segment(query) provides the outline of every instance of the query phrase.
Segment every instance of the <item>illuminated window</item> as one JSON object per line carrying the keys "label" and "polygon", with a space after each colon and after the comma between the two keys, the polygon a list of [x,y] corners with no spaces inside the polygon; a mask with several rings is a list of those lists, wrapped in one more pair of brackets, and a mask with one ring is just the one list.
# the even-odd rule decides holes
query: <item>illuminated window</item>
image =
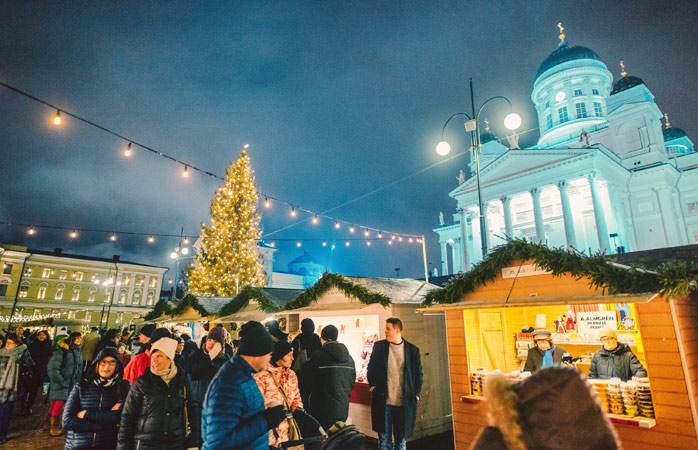
{"label": "illuminated window", "polygon": [[136,279],[136,286],[142,287],[143,285],[144,287],[145,280],[143,276],[138,276]]}
{"label": "illuminated window", "polygon": [[112,292],[106,292],[105,294],[105,298],[104,302],[106,303],[110,303],[112,299]]}
{"label": "illuminated window", "polygon": [[132,304],[136,305],[140,305],[142,296],[142,293],[138,291],[136,291],[133,296],[132,303]]}
{"label": "illuminated window", "polygon": [[72,310],[68,312],[68,319],[75,319],[75,314],[77,313],[73,310]]}
{"label": "illuminated window", "polygon": [[66,280],[67,278],[67,270],[62,270],[60,271],[59,280]]}
{"label": "illuminated window", "polygon": [[94,302],[97,289],[96,287],[92,287],[89,289],[88,298],[88,302]]}
{"label": "illuminated window", "polygon": [[119,297],[118,303],[120,304],[124,304],[126,303],[127,291],[124,290],[120,292]]}
{"label": "illuminated window", "polygon": [[24,275],[25,276],[31,276],[33,269],[33,267],[32,266],[28,266],[25,268]]}
{"label": "illuminated window", "polygon": [[585,103],[576,103],[575,106],[577,117],[578,118],[584,118],[588,117]]}
{"label": "illuminated window", "polygon": [[147,305],[153,305],[154,301],[154,294],[153,292],[149,292],[147,298]]}
{"label": "illuminated window", "polygon": [[689,214],[693,214],[697,212],[698,212],[698,202],[689,202],[687,205],[687,211]]}
{"label": "illuminated window", "polygon": [[117,315],[116,322],[117,324],[121,324],[123,321],[123,313],[118,313]]}
{"label": "illuminated window", "polygon": [[62,300],[65,287],[61,286],[56,287],[55,300]]}
{"label": "illuminated window", "polygon": [[558,109],[558,114],[559,122],[562,123],[569,121],[567,106],[562,107]]}
{"label": "illuminated window", "polygon": [[27,282],[23,282],[21,286],[20,285],[19,298],[27,298],[30,284]]}
{"label": "illuminated window", "polygon": [[84,276],[84,273],[82,272],[75,272],[74,275],[76,281],[82,281]]}
{"label": "illuminated window", "polygon": [[600,102],[593,102],[594,112],[595,116],[597,117],[601,117],[603,116],[603,112],[602,105]]}
{"label": "illuminated window", "polygon": [[81,288],[80,286],[75,286],[73,289],[73,291],[71,299],[73,301],[78,301],[80,296]]}
{"label": "illuminated window", "polygon": [[157,278],[151,278],[149,282],[149,288],[155,288],[157,284]]}
{"label": "illuminated window", "polygon": [[92,312],[90,311],[86,311],[85,314],[85,318],[84,316],[85,321],[90,321],[92,318]]}
{"label": "illuminated window", "polygon": [[5,263],[3,266],[3,274],[11,274],[12,269],[13,265],[8,263]]}
{"label": "illuminated window", "polygon": [[122,284],[125,285],[129,285],[131,280],[131,276],[129,275],[123,275],[122,280]]}
{"label": "illuminated window", "polygon": [[47,286],[40,285],[39,288],[37,296],[38,299],[45,299],[46,296]]}
{"label": "illuminated window", "polygon": [[36,308],[38,309],[34,309],[33,314],[35,316],[40,316],[42,311],[43,310]]}
{"label": "illuminated window", "polygon": [[51,269],[49,268],[44,268],[42,274],[42,278],[49,278],[51,274]]}

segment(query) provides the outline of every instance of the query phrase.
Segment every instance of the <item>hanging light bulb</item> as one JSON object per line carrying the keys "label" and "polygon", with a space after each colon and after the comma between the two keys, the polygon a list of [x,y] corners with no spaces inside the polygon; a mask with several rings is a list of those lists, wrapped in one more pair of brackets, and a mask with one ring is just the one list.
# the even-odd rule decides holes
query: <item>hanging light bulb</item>
{"label": "hanging light bulb", "polygon": [[325,241],[323,241],[322,244],[323,247],[326,247],[327,246],[327,242]]}
{"label": "hanging light bulb", "polygon": [[152,236],[153,235],[149,236],[147,240],[149,244],[150,243],[154,243],[155,241],[154,237]]}
{"label": "hanging light bulb", "polygon": [[366,241],[366,245],[369,246],[371,246],[371,241]]}
{"label": "hanging light bulb", "polygon": [[396,239],[395,235],[391,235],[391,240],[395,240]]}
{"label": "hanging light bulb", "polygon": [[317,224],[319,220],[317,215],[315,215],[312,220],[313,225],[314,224]]}
{"label": "hanging light bulb", "polygon": [[188,245],[189,243],[189,238],[187,238],[185,237],[182,242],[183,242],[183,245]]}
{"label": "hanging light bulb", "polygon": [[297,247],[301,247],[302,243],[301,245],[301,241],[297,241],[296,245]]}
{"label": "hanging light bulb", "polygon": [[112,241],[116,241],[117,238],[115,234],[113,232],[111,236],[110,235],[110,240]]}
{"label": "hanging light bulb", "polygon": [[266,208],[270,208],[271,206],[271,204],[268,198],[269,197],[265,197],[264,205]]}
{"label": "hanging light bulb", "polygon": [[392,245],[393,241],[391,240],[389,240],[387,241],[388,245]]}
{"label": "hanging light bulb", "polygon": [[365,237],[368,237],[370,234],[368,229],[365,229],[364,234]]}
{"label": "hanging light bulb", "polygon": [[186,178],[187,177],[189,176],[188,170],[188,166],[185,165],[184,169],[182,173],[182,176]]}
{"label": "hanging light bulb", "polygon": [[382,232],[379,232],[378,234],[378,238],[381,239],[383,238],[383,236]]}
{"label": "hanging light bulb", "polygon": [[398,239],[398,241],[402,242],[403,241],[403,237],[401,236],[399,236]]}
{"label": "hanging light bulb", "polygon": [[292,217],[296,217],[296,212],[294,207],[292,207],[290,214]]}
{"label": "hanging light bulb", "polygon": [[340,228],[340,223],[337,221],[335,221],[335,228],[338,229]]}
{"label": "hanging light bulb", "polygon": [[30,227],[28,231],[26,232],[30,235],[34,235],[35,233],[36,232],[34,227],[32,227],[34,226]]}
{"label": "hanging light bulb", "polygon": [[124,156],[129,157],[131,156],[132,152],[132,145],[130,142],[124,151]]}
{"label": "hanging light bulb", "polygon": [[345,243],[345,246],[348,246],[346,247],[350,246],[350,243],[348,239]]}
{"label": "hanging light bulb", "polygon": [[273,241],[271,241],[270,245],[271,247],[275,247],[275,242]]}
{"label": "hanging light bulb", "polygon": [[57,126],[60,125],[62,121],[61,118],[60,114],[60,110],[56,109],[56,114],[53,119],[53,123]]}
{"label": "hanging light bulb", "polygon": [[70,237],[74,239],[75,238],[77,238],[78,234],[76,230],[74,230],[70,233]]}

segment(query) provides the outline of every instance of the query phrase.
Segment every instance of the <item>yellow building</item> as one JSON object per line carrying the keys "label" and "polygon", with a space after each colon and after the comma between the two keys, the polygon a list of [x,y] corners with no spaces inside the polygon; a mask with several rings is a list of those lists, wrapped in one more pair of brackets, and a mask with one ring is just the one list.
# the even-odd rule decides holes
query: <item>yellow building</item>
{"label": "yellow building", "polygon": [[150,311],[159,298],[164,273],[168,268],[123,261],[115,254],[111,259],[62,253],[61,248],[50,251],[34,250],[23,247],[0,244],[0,321],[8,323],[14,304],[15,320],[27,321],[49,317],[81,320],[87,326],[119,327],[127,326],[132,320],[142,317]]}

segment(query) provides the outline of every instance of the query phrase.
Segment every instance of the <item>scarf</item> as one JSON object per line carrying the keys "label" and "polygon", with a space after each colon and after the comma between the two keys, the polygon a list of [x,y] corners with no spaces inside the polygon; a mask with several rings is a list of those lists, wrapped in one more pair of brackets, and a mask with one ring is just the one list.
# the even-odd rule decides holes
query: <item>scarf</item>
{"label": "scarf", "polygon": [[552,348],[550,349],[545,351],[543,357],[541,367],[541,369],[545,368],[550,367],[553,365],[552,352]]}
{"label": "scarf", "polygon": [[116,373],[111,376],[112,377],[106,378],[102,377],[98,375],[97,375],[93,381],[97,386],[105,388],[113,385],[116,384],[120,378]]}
{"label": "scarf", "polygon": [[4,403],[9,400],[14,400],[18,388],[19,364],[23,354],[26,349],[26,345],[21,345],[11,350],[4,348],[0,349],[0,403]]}
{"label": "scarf", "polygon": [[165,382],[165,383],[169,385],[170,381],[176,376],[177,372],[177,367],[172,361],[169,368],[158,371],[151,370],[153,374],[161,377]]}

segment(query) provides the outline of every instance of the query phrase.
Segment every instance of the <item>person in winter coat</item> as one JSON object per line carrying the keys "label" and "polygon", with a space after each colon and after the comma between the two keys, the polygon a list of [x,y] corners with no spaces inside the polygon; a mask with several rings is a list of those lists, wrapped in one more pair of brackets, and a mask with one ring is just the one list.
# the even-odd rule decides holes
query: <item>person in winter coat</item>
{"label": "person in winter coat", "polygon": [[28,349],[34,364],[32,371],[32,375],[27,382],[26,396],[24,399],[24,408],[28,414],[31,414],[34,403],[38,394],[38,390],[42,387],[44,382],[48,380],[47,369],[47,365],[52,353],[51,339],[49,333],[44,330],[40,330],[28,346]]}
{"label": "person in winter coat", "polygon": [[120,356],[120,360],[121,362],[124,367],[130,362],[131,358],[131,354],[126,345],[122,343],[121,342],[117,348],[117,350]]}
{"label": "person in winter coat", "polygon": [[602,348],[594,353],[589,370],[589,378],[598,379],[609,379],[615,377],[619,377],[623,381],[627,381],[634,376],[643,377],[647,377],[647,373],[644,367],[636,355],[634,355],[627,344],[618,342],[616,332],[609,328],[605,328],[598,334],[602,344]]}
{"label": "person in winter coat", "polygon": [[552,341],[552,335],[550,331],[545,329],[539,329],[532,332],[533,339],[536,345],[528,350],[524,371],[536,372],[541,369],[555,365],[563,365],[562,358],[567,353],[564,348],[554,345]]}
{"label": "person in winter coat", "polygon": [[199,407],[191,396],[191,389],[186,375],[179,370],[173,362],[177,344],[175,340],[165,336],[155,341],[151,340],[151,347],[148,351],[151,355],[150,367],[136,381],[129,392],[124,405],[119,429],[117,449],[122,450],[183,450],[200,445],[200,422]]}
{"label": "person in winter coat", "polygon": [[87,368],[93,360],[97,353],[96,350],[98,345],[102,338],[99,332],[98,328],[93,326],[88,334],[83,337],[81,345],[82,350],[83,360]]}
{"label": "person in winter coat", "polygon": [[[287,412],[292,412],[297,408],[302,408],[303,406],[298,385],[298,381],[295,373],[291,368],[293,361],[293,352],[290,344],[286,341],[276,341],[274,345],[274,350],[271,356],[271,366],[255,374],[254,378],[263,396],[267,408],[272,404],[282,404]],[[269,446],[278,447],[282,442],[290,441],[289,430],[289,423],[285,419],[276,429],[269,432]]]}
{"label": "person in winter coat", "polygon": [[141,329],[139,335],[139,346],[136,354],[140,354],[143,353],[150,348],[151,342],[151,337],[153,332],[158,328],[153,324],[145,324]]}
{"label": "person in winter coat", "polygon": [[206,392],[211,381],[217,373],[220,368],[230,359],[223,349],[225,342],[225,329],[214,326],[209,332],[206,340],[201,348],[191,354],[186,360],[186,370],[191,380],[193,398],[202,405]]}
{"label": "person in winter coat", "polygon": [[190,354],[198,349],[196,344],[191,338],[189,334],[184,333],[180,336],[184,341],[184,347],[182,351],[182,355],[186,360]]}
{"label": "person in winter coat", "polygon": [[345,345],[337,342],[338,330],[334,325],[328,325],[322,329],[321,338],[323,345],[319,351],[315,352],[308,362],[304,366],[302,372],[302,381],[308,393],[308,403],[306,407],[309,413],[319,421],[323,428],[327,430],[337,421],[346,422],[348,415],[350,395],[355,383],[356,374],[354,362]]}
{"label": "person in winter coat", "polygon": [[4,444],[7,438],[13,402],[18,393],[19,383],[19,376],[22,366],[31,367],[33,364],[31,357],[26,345],[22,344],[22,339],[15,334],[8,334],[3,348],[0,348],[0,444]]}
{"label": "person in winter coat", "polygon": [[101,340],[96,346],[94,355],[98,354],[106,347],[117,348],[120,340],[120,334],[119,330],[115,329],[108,329],[105,333]]}
{"label": "person in winter coat", "polygon": [[65,450],[112,450],[116,448],[118,429],[123,405],[131,385],[129,381],[123,379],[123,367],[117,350],[112,347],[106,347],[97,354],[93,362],[87,370],[84,378],[74,386],[67,400],[62,419],[63,429],[66,433]]}
{"label": "person in winter coat", "polygon": [[150,347],[161,338],[171,338],[171,334],[169,330],[165,328],[158,328],[150,333],[149,341],[147,342],[148,348],[143,352],[138,354],[134,357],[131,360],[125,368],[124,374],[124,378],[129,380],[133,385],[138,378],[145,373],[146,369],[151,365],[151,354]]}
{"label": "person in winter coat", "polygon": [[53,345],[53,349],[55,350],[59,348],[59,342],[63,339],[67,338],[69,333],[66,327],[62,327],[60,328],[59,328],[54,337],[52,345]]}
{"label": "person in winter coat", "polygon": [[269,450],[269,430],[276,428],[286,417],[283,405],[278,405],[265,409],[264,399],[252,375],[267,367],[274,347],[272,337],[261,323],[254,321],[249,321],[242,326],[240,332],[240,343],[237,354],[224,364],[210,383],[204,402],[202,418],[202,426],[203,450],[225,449],[230,450]]}
{"label": "person in winter coat", "polygon": [[271,336],[274,341],[288,341],[289,335],[281,330],[279,322],[276,320],[268,320],[265,324]]}
{"label": "person in winter coat", "polygon": [[367,377],[372,394],[371,407],[372,429],[378,433],[380,450],[391,450],[395,449],[406,450],[406,439],[413,435],[416,421],[417,405],[420,398],[423,378],[419,348],[402,338],[403,323],[399,318],[391,317],[386,320],[385,329],[386,339],[375,342],[367,370]]}
{"label": "person in winter coat", "polygon": [[59,427],[61,414],[66,401],[73,386],[80,378],[82,371],[82,358],[80,346],[81,340],[81,334],[78,332],[73,332],[66,338],[60,341],[58,350],[53,352],[48,364],[47,370],[50,381],[49,395],[49,399],[52,403],[49,410],[50,420],[50,434],[53,436],[58,436],[63,434]]}
{"label": "person in winter coat", "polygon": [[592,387],[584,379],[584,375],[570,367],[554,366],[541,370],[517,384],[510,384],[505,374],[489,375],[487,382],[487,397],[486,406],[491,426],[484,427],[470,448],[474,450],[524,450],[531,449],[544,450],[548,449],[565,450],[615,450],[620,448],[616,435]]}
{"label": "person in winter coat", "polygon": [[314,353],[322,348],[322,343],[319,336],[315,332],[315,325],[311,318],[306,318],[301,321],[301,333],[296,336],[292,342],[294,364],[293,369],[298,377],[301,390],[300,389],[302,400],[307,405],[309,392],[305,391],[305,385],[302,381],[302,366],[312,357]]}

